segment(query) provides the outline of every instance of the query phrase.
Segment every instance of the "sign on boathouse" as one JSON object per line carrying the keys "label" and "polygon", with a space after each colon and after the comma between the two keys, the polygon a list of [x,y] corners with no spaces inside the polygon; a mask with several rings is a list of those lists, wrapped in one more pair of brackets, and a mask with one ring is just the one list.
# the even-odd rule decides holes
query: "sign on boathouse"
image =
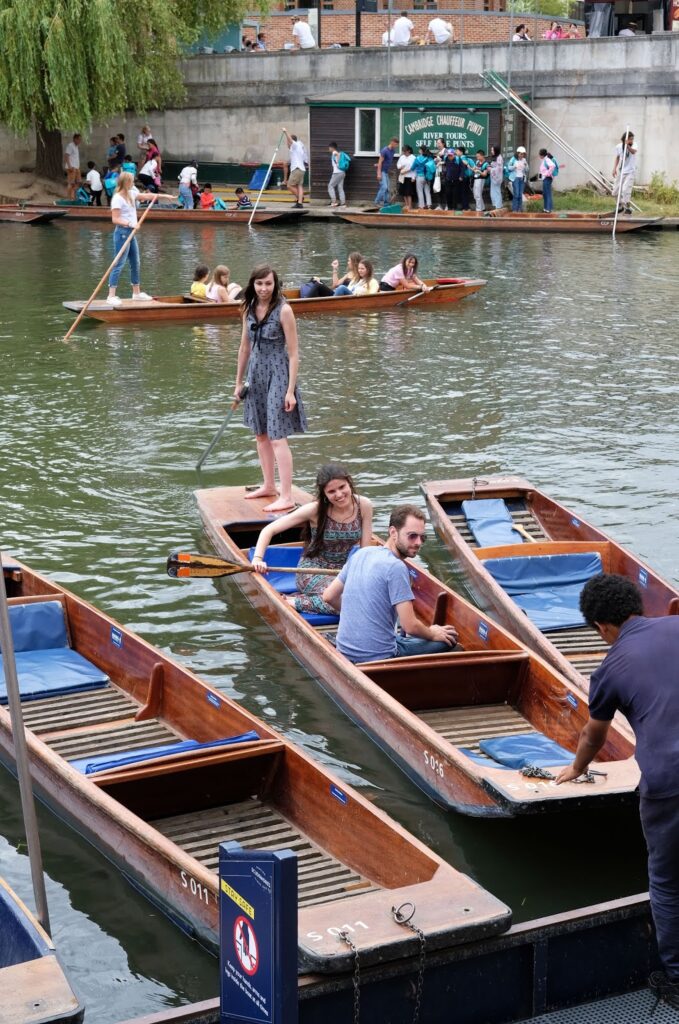
{"label": "sign on boathouse", "polygon": [[220,967],[220,1010],[222,1023],[242,1021],[252,1024],[297,1024],[297,857],[290,851],[245,851],[236,843],[222,843],[219,854]]}
{"label": "sign on boathouse", "polygon": [[446,110],[402,110],[402,143],[410,145],[415,151],[424,144],[434,151],[437,138],[443,137],[450,149],[464,144],[467,152],[476,153],[480,148],[487,154],[489,150],[489,113]]}

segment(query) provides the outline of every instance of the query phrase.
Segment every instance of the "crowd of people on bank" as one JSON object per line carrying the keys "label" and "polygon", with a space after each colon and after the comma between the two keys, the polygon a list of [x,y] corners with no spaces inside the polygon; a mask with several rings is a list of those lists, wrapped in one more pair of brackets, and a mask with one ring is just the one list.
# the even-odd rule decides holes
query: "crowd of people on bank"
{"label": "crowd of people on bank", "polygon": [[[418,209],[449,210],[470,210],[472,202],[477,213],[486,210],[486,187],[493,209],[503,209],[503,189],[510,196],[514,213],[522,211],[525,188],[530,176],[526,148],[520,145],[506,161],[499,146],[493,146],[489,155],[482,148],[469,155],[464,145],[449,146],[444,138],[437,139],[434,152],[426,144],[419,147],[416,154],[408,144],[402,147],[400,156],[395,156],[400,142],[395,136],[381,151],[376,167],[378,188],[374,203],[382,208],[397,198],[401,200],[405,212],[411,212],[416,201]],[[531,180],[541,179],[544,211],[550,213],[553,209],[552,182],[559,172],[559,164],[548,150],[541,148],[539,168]]]}

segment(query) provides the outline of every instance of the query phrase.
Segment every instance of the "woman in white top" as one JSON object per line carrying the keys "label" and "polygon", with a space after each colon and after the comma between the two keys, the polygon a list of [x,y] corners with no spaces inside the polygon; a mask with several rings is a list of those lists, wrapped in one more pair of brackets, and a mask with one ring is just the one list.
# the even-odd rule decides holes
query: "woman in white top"
{"label": "woman in white top", "polygon": [[371,261],[363,257],[358,261],[357,272],[357,278],[347,285],[341,284],[334,289],[334,295],[346,295],[361,296],[377,294],[379,291],[379,285],[374,276],[374,269]]}
{"label": "woman in white top", "polygon": [[[114,252],[118,254],[137,225],[138,220],[136,202],[139,199],[148,201],[158,197],[153,193],[139,192],[134,186],[134,176],[128,172],[121,172],[118,178],[116,189],[110,204],[114,229]],[[134,300],[150,300],[151,296],[140,290],[140,257],[136,237],[133,237],[127,249],[125,257],[114,265],[109,278],[108,304],[119,305],[122,300],[115,294],[124,263],[129,261]],[[174,196],[161,194],[161,198],[175,200]]]}
{"label": "woman in white top", "polygon": [[219,303],[224,303],[238,301],[243,289],[238,284],[230,282],[230,271],[228,267],[224,265],[218,265],[213,271],[211,279],[207,285],[206,294],[206,299]]}
{"label": "woman in white top", "polygon": [[159,190],[156,180],[159,179],[159,167],[156,158],[150,158],[144,163],[137,175],[140,182],[145,185],[149,192],[157,193]]}
{"label": "woman in white top", "polygon": [[405,145],[402,150],[402,154],[398,159],[397,164],[399,188],[398,187],[399,194],[403,201],[405,212],[411,212],[413,198],[416,194],[415,177],[415,172],[412,170],[415,159],[412,147]]}

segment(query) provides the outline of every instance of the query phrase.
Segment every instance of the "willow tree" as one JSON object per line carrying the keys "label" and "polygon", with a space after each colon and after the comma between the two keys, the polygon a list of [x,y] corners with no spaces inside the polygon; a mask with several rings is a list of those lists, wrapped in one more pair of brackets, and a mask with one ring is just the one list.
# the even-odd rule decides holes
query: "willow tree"
{"label": "willow tree", "polygon": [[267,0],[121,0],[0,0],[0,120],[18,135],[36,127],[36,172],[53,179],[62,177],[61,131],[86,133],[93,124],[129,110],[142,113],[180,103],[185,93],[180,66],[183,48],[201,34],[238,21],[252,8],[266,9]]}

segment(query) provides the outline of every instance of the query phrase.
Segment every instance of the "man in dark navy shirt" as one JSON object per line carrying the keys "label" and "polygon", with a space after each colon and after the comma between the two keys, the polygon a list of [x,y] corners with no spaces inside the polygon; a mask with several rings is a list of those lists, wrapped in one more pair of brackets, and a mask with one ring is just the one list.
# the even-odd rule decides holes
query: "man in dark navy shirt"
{"label": "man in dark navy shirt", "polygon": [[679,1010],[679,615],[644,618],[640,591],[627,577],[603,573],[590,579],[581,592],[580,607],[585,620],[612,646],[601,666],[591,675],[589,703],[590,718],[581,735],[573,764],[559,772],[557,784],[574,780],[583,774],[606,740],[611,721],[617,709],[625,715],[636,735],[636,758],[641,772],[640,791],[641,820],[648,850],[649,892],[659,952],[665,971],[652,973],[648,983],[658,998]]}

